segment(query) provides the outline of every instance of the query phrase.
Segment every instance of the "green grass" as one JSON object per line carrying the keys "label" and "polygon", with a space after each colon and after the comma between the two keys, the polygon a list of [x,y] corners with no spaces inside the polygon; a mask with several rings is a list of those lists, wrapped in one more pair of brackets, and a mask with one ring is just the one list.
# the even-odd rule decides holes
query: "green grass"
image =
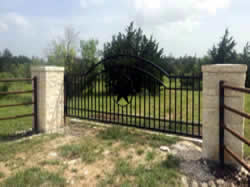
{"label": "green grass", "polygon": [[5,175],[4,173],[0,171],[0,179],[6,176]]}
{"label": "green grass", "polygon": [[146,161],[151,161],[155,159],[156,153],[154,151],[150,151],[146,153],[146,159],[145,157]]}
{"label": "green grass", "polygon": [[70,144],[64,145],[58,148],[60,155],[65,158],[70,159],[76,159],[81,158],[82,161],[88,163],[92,163],[97,160],[96,159],[100,157],[102,152],[103,152],[103,148],[89,139],[90,140],[84,139],[86,140],[76,144]]}
{"label": "green grass", "polygon": [[32,151],[36,151],[40,149],[42,144],[44,144],[48,141],[53,139],[59,136],[60,135],[55,134],[53,135],[45,135],[37,137],[33,137],[32,139],[26,139],[22,141],[8,142],[4,142],[0,143],[0,161],[6,161],[11,159],[18,153]]}
{"label": "green grass", "polygon": [[141,145],[147,144],[153,147],[158,147],[162,145],[169,145],[174,144],[178,141],[178,137],[169,137],[162,134],[155,134],[144,133],[130,128],[118,126],[111,126],[113,127],[105,128],[106,129],[100,131],[97,137],[102,139],[104,140],[121,141],[126,145],[140,144]]}
{"label": "green grass", "polygon": [[39,163],[43,166],[48,165],[60,165],[60,161],[58,160],[45,160]]}
{"label": "green grass", "polygon": [[57,174],[52,173],[44,170],[42,170],[39,168],[30,168],[23,171],[19,171],[16,175],[10,177],[3,181],[1,185],[0,183],[0,187],[15,187],[13,186],[20,187],[32,187],[37,186],[35,187],[44,186],[51,186],[56,187],[65,186],[66,184],[66,180],[62,177]]}
{"label": "green grass", "polygon": [[179,176],[178,167],[179,169],[179,160],[175,157],[171,155],[165,160],[158,163],[154,163],[154,164],[150,166],[148,162],[146,166],[141,164],[134,167],[128,162],[125,160],[120,159],[116,161],[114,173],[110,174],[107,174],[103,180],[101,180],[98,186],[100,187],[111,186],[116,186],[139,187],[144,187],[167,186],[173,186],[177,183]]}
{"label": "green grass", "polygon": [[141,155],[144,153],[144,149],[140,149],[140,148],[136,150],[136,154],[140,156]]}

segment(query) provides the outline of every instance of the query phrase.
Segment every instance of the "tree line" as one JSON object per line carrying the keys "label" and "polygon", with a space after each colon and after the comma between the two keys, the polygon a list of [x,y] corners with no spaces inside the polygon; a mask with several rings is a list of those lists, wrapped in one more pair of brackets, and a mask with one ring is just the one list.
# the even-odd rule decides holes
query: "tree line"
{"label": "tree line", "polygon": [[[236,42],[227,29],[216,45],[213,45],[203,57],[191,56],[186,55],[181,57],[176,57],[166,54],[163,49],[159,47],[159,44],[153,36],[146,36],[141,28],[136,28],[132,21],[124,31],[113,35],[111,41],[105,43],[102,50],[99,49],[98,43],[99,43],[97,39],[82,40],[79,39],[79,32],[77,32],[71,27],[66,27],[64,33],[63,37],[59,37],[52,41],[50,43],[46,51],[46,59],[36,57],[18,56],[14,56],[8,48],[0,52],[0,78],[9,77],[29,77],[30,73],[29,69],[30,65],[39,64],[64,66],[67,73],[85,73],[92,66],[102,59],[111,56],[118,54],[125,54],[137,56],[144,58],[154,63],[163,69],[169,74],[180,75],[184,75],[199,74],[201,71],[201,66],[204,64],[222,64],[226,63],[235,64],[246,64],[250,70],[250,46],[247,42],[242,52],[238,52],[235,50]],[[248,71],[247,76],[246,86],[250,88],[250,71]],[[149,66],[142,66],[142,68],[148,71],[153,71]],[[160,78],[158,73],[154,72],[150,72]]]}

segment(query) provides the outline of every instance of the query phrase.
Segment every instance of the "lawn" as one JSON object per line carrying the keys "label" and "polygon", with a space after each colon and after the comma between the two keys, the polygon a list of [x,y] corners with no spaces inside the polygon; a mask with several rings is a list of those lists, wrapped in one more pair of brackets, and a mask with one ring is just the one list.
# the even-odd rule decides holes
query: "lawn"
{"label": "lawn", "polygon": [[[88,124],[72,124],[73,131],[64,135],[44,135],[36,136],[19,141],[5,142],[0,144],[0,187],[11,187],[16,186],[20,187],[33,186],[97,186],[101,187],[108,186],[146,186],[150,187],[157,186],[178,186],[180,180],[181,174],[179,170],[179,159],[173,155],[160,151],[159,147],[162,145],[170,146],[176,143],[180,139],[173,137],[168,137],[161,134],[154,134],[129,128],[115,126],[111,127],[95,126]],[[72,135],[78,132],[77,136]]]}

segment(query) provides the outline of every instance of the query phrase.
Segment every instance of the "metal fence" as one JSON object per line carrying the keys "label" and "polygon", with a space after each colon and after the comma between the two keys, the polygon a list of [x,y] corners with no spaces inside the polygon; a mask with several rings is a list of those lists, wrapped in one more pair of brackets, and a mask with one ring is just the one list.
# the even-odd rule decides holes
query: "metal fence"
{"label": "metal fence", "polygon": [[246,113],[233,108],[230,106],[225,105],[224,100],[224,91],[225,89],[232,90],[245,93],[250,93],[250,89],[248,88],[242,88],[228,85],[224,84],[224,81],[221,81],[220,84],[220,161],[223,168],[224,166],[224,151],[225,151],[234,159],[238,162],[246,169],[250,172],[250,168],[248,164],[230,149],[224,142],[224,132],[225,130],[230,133],[241,141],[249,146],[250,144],[250,140],[245,138],[237,132],[227,126],[224,121],[224,110],[227,110],[243,117],[250,119],[250,115]]}
{"label": "metal fence", "polygon": [[4,92],[0,92],[0,96],[15,95],[31,93],[33,94],[33,101],[31,102],[21,103],[2,105],[0,105],[0,108],[14,107],[21,106],[33,105],[33,113],[24,114],[20,115],[16,114],[15,116],[11,116],[1,117],[0,120],[1,121],[16,119],[21,118],[29,117],[33,116],[34,118],[34,122],[33,131],[37,133],[38,132],[37,113],[37,78],[35,77],[31,79],[30,78],[10,79],[0,79],[0,83],[15,82],[23,82],[32,81],[32,90],[12,91]]}
{"label": "metal fence", "polygon": [[[80,75],[72,74],[65,75],[65,115],[69,117],[91,120],[140,128],[198,138],[202,138],[201,111],[201,92],[202,88],[201,81],[201,75],[195,76],[179,76],[169,75],[162,69],[151,62],[145,60],[138,57],[128,56],[115,56],[104,60],[99,63],[88,72]],[[127,65],[121,58],[125,57],[130,60],[134,60],[132,64]]]}

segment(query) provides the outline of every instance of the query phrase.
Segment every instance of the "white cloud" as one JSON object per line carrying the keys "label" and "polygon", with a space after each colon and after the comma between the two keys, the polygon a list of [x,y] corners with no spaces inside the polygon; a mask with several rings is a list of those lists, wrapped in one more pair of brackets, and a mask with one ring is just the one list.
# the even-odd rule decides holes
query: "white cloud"
{"label": "white cloud", "polygon": [[171,22],[184,22],[187,20],[192,20],[195,22],[199,21],[200,18],[205,15],[212,15],[216,14],[217,10],[221,8],[225,8],[229,7],[231,0],[174,0],[135,0],[134,6],[136,13],[136,23],[141,26],[146,25],[160,25],[165,24]]}
{"label": "white cloud", "polygon": [[16,13],[12,12],[10,14],[9,12],[6,16],[8,20],[12,23],[22,27],[28,27],[29,25],[29,24],[28,20],[24,17]]}
{"label": "white cloud", "polygon": [[23,30],[27,29],[31,26],[29,22],[25,17],[14,12],[8,12],[10,13],[0,14],[0,20],[2,20],[2,24],[0,21],[0,29],[1,27],[3,31],[4,30],[15,27],[15,29],[17,28]]}

